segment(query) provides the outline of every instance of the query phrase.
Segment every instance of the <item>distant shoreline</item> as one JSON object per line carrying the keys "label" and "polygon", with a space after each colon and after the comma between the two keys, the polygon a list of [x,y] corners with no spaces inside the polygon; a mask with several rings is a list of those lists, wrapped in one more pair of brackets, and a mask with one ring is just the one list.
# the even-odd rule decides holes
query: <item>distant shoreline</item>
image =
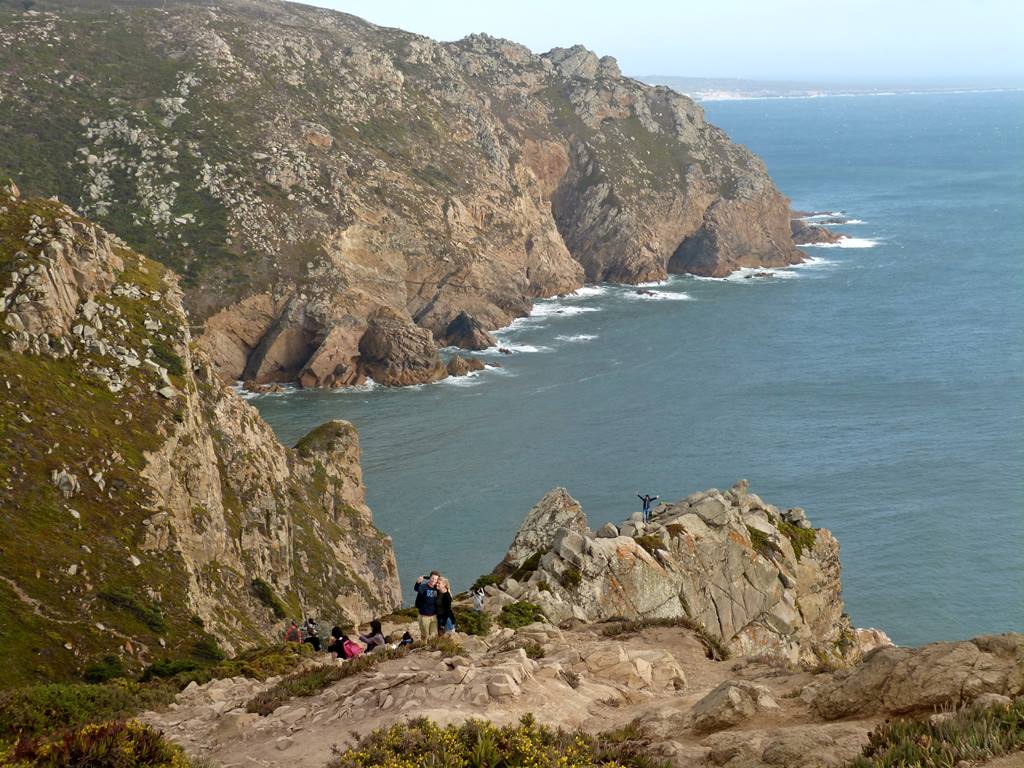
{"label": "distant shoreline", "polygon": [[697,92],[684,94],[697,101],[725,101],[748,100],[843,98],[872,96],[877,97],[931,95],[943,95],[1024,92],[1024,88],[993,88],[989,89],[922,90],[904,91],[854,92],[826,93],[788,94],[765,94],[751,95],[739,93],[721,92]]}

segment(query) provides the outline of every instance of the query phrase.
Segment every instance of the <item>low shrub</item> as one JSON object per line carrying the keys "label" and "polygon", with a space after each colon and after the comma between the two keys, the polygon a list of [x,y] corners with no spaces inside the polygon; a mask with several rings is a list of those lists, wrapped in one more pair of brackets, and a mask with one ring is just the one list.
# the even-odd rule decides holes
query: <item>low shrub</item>
{"label": "low shrub", "polygon": [[524,601],[518,601],[513,603],[503,606],[497,620],[501,626],[514,629],[522,627],[532,623],[546,620],[540,608],[535,604]]}
{"label": "low shrub", "polygon": [[563,587],[569,590],[572,590],[578,588],[582,581],[582,573],[577,567],[570,567],[560,576],[559,580]]}
{"label": "low shrub", "polygon": [[491,631],[491,619],[489,614],[483,611],[479,612],[471,609],[463,608],[454,608],[456,626],[459,631],[469,635],[480,636],[486,636]]}
{"label": "low shrub", "polygon": [[137,597],[125,587],[100,591],[98,596],[113,607],[128,613],[154,632],[161,633],[166,631],[167,627],[166,620],[159,606],[149,601]]}
{"label": "low shrub", "polygon": [[287,615],[287,608],[283,602],[268,582],[258,577],[251,580],[251,588],[257,599],[270,609],[275,617],[279,619],[284,619]]}
{"label": "low shrub", "polygon": [[768,537],[764,532],[750,526],[747,526],[748,533],[750,538],[753,549],[757,552],[767,556],[772,550],[771,542]]}
{"label": "low shrub", "polygon": [[645,550],[654,557],[657,550],[665,548],[664,542],[660,536],[650,534],[635,537],[635,541]]}
{"label": "low shrub", "polygon": [[549,583],[545,580],[541,580],[536,582],[536,586],[539,591],[547,592],[551,592],[551,588]]}
{"label": "low shrub", "polygon": [[560,674],[567,684],[573,689],[577,689],[580,682],[579,675],[575,671],[568,669],[563,669]]}
{"label": "low shrub", "polygon": [[451,725],[444,728],[427,719],[419,719],[378,730],[363,738],[352,748],[336,752],[327,768],[383,768],[400,765],[406,768],[424,768],[437,765],[489,767],[530,765],[540,767],[589,768],[600,765],[619,766],[623,768],[657,768],[668,764],[654,756],[650,740],[640,728],[631,726],[607,733],[592,735],[582,731],[556,730],[536,723],[532,716],[526,714],[517,725],[497,726],[488,721],[470,720],[459,726]]}
{"label": "low shrub", "polygon": [[128,717],[142,710],[164,705],[172,700],[177,689],[170,686],[149,686],[121,680],[99,685],[80,683],[63,684],[59,683],[36,685],[0,692],[0,742],[14,740],[20,736],[31,739],[45,733],[57,732],[69,728],[79,728],[85,724]]}
{"label": "low shrub", "polygon": [[497,575],[493,574],[485,574],[478,577],[471,587],[472,590],[476,590],[488,586],[494,586],[498,585],[500,581]]}
{"label": "low shrub", "polygon": [[813,549],[816,541],[816,530],[811,528],[802,528],[791,523],[783,521],[776,525],[780,531],[789,538],[794,550],[797,560],[801,558],[804,551]]}
{"label": "low shrub", "polygon": [[135,721],[114,721],[90,724],[65,732],[56,738],[22,738],[6,754],[0,755],[0,768],[31,768],[35,766],[50,768],[188,768],[190,764],[181,748],[164,739],[161,733],[148,726]]}
{"label": "low shrub", "polygon": [[192,649],[192,656],[202,661],[215,663],[225,660],[226,655],[220,647],[215,638],[211,636],[205,636],[194,643]]}
{"label": "low shrub", "polygon": [[511,577],[517,581],[522,581],[529,578],[539,567],[541,559],[547,550],[539,550],[528,558],[516,569],[512,572]]}
{"label": "low shrub", "polygon": [[898,719],[886,722],[869,735],[869,744],[863,749],[863,756],[848,764],[848,768],[901,768],[905,766],[934,766],[938,768],[951,768],[963,762],[973,764],[988,761],[998,756],[1024,750],[1024,697],[1018,697],[1009,705],[999,705],[978,709],[967,707],[939,721]]}
{"label": "low shrub", "polygon": [[530,642],[523,646],[524,649],[528,658],[535,659],[545,658],[545,652],[542,646],[535,642]]}
{"label": "low shrub", "polygon": [[122,661],[118,656],[110,655],[105,655],[102,659],[86,665],[83,671],[83,679],[88,683],[103,683],[116,678],[122,677],[126,677],[126,671]]}

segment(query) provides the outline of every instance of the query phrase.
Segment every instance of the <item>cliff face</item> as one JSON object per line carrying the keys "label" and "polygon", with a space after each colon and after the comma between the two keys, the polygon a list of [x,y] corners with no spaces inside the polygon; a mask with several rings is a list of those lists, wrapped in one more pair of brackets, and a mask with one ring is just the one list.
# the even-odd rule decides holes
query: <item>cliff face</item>
{"label": "cliff face", "polygon": [[0,194],[0,505],[0,616],[6,629],[0,684],[74,676],[98,656],[115,652],[134,667],[166,652],[179,656],[207,652],[213,639],[227,652],[278,635],[282,618],[306,613],[331,619],[366,620],[401,603],[392,543],[375,529],[364,499],[356,431],[346,422],[332,422],[310,433],[293,451],[282,447],[257,412],[219,382],[201,353],[196,353],[175,276],[54,200],[21,200],[12,186]]}
{"label": "cliff face", "polygon": [[27,190],[59,195],[183,275],[185,303],[205,328],[201,342],[221,379],[297,380],[306,386],[343,385],[380,375],[397,384],[438,378],[436,345],[449,343],[448,327],[461,313],[488,330],[528,311],[533,299],[571,290],[586,280],[638,281],[661,278],[669,271],[721,276],[740,266],[793,264],[803,258],[791,240],[787,205],[758,159],[704,121],[702,110],[683,95],[622,77],[615,62],[578,47],[534,55],[522,46],[480,35],[444,44],[330,11],[262,0],[157,4],[93,0],[70,7],[52,0],[37,0],[31,11],[0,3],[0,89],[7,119],[0,128],[0,172],[12,173]]}
{"label": "cliff face", "polygon": [[854,629],[843,610],[838,543],[828,530],[812,528],[801,510],[782,511],[749,492],[744,481],[724,493],[713,489],[655,509],[651,522],[643,523],[639,514],[619,526],[609,524],[592,533],[578,503],[561,488],[548,493],[528,514],[498,572],[504,579],[499,588],[492,588],[495,608],[515,599],[535,602],[554,623],[570,618],[590,622],[619,617],[631,619],[689,618],[701,625],[736,654],[767,654],[783,657],[794,663],[847,662],[874,646],[890,644],[883,632]]}

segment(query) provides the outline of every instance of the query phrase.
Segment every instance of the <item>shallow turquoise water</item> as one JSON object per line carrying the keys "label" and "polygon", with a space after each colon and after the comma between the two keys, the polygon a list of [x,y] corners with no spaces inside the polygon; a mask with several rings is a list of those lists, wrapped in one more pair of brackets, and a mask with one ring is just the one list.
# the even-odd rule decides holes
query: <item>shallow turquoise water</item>
{"label": "shallow turquoise water", "polygon": [[582,502],[593,527],[635,511],[635,490],[659,493],[668,500],[747,477],[753,490],[779,506],[803,506],[815,524],[831,528],[841,541],[847,609],[857,625],[882,627],[899,643],[910,644],[1024,627],[1024,94],[963,94],[726,102],[705,105],[709,118],[763,157],[777,183],[799,209],[840,211],[862,223],[837,228],[875,245],[865,248],[808,248],[819,262],[766,279],[705,280],[673,277],[655,299],[638,297],[631,288],[608,287],[581,297],[540,304],[538,314],[502,334],[519,351],[476,379],[405,390],[290,393],[253,400],[288,444],[327,418],[347,418],[360,428],[369,501],[380,527],[393,535],[404,581],[436,566],[463,587],[498,562],[525,512],[549,488],[562,484]]}

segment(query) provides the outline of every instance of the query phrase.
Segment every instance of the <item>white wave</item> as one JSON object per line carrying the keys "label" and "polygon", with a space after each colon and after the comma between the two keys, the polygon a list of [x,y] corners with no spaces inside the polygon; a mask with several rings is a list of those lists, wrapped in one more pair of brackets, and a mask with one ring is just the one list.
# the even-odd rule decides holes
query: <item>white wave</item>
{"label": "white wave", "polygon": [[463,387],[461,388],[476,386],[485,383],[480,379],[481,371],[473,371],[461,376],[449,376],[441,380],[440,383],[456,387]]}
{"label": "white wave", "polygon": [[847,219],[836,226],[856,225],[868,223],[866,221],[858,219]]}
{"label": "white wave", "polygon": [[668,285],[670,282],[670,278],[666,277],[667,278],[657,281],[652,281],[636,283],[635,287],[645,288],[662,287]]}
{"label": "white wave", "polygon": [[692,300],[692,296],[684,292],[657,292],[641,293],[634,290],[623,293],[624,297],[638,300],[657,301],[679,301]]}
{"label": "white wave", "polygon": [[283,383],[275,384],[279,389],[276,391],[251,391],[245,388],[244,384],[241,380],[237,380],[232,387],[236,394],[240,397],[247,400],[258,398],[287,395],[297,392],[300,388],[292,384]]}
{"label": "white wave", "polygon": [[861,238],[844,236],[835,243],[819,243],[805,244],[803,247],[834,248],[872,248],[879,244],[878,240],[867,238]]}
{"label": "white wave", "polygon": [[744,267],[736,270],[723,278],[704,278],[735,282],[753,283],[779,279],[792,279],[798,277],[796,273],[786,269],[755,267]]}
{"label": "white wave", "polygon": [[523,344],[519,344],[498,338],[498,346],[488,348],[479,352],[482,355],[502,355],[506,354],[500,351],[503,349],[513,353],[543,353],[553,351],[551,347],[541,345]]}
{"label": "white wave", "polygon": [[573,305],[565,305],[557,301],[549,302],[538,302],[531,313],[530,318],[546,318],[558,315],[565,316],[572,316],[592,312],[602,311],[600,307],[577,306]]}
{"label": "white wave", "polygon": [[576,299],[591,298],[607,294],[609,290],[609,286],[605,285],[586,285],[579,288],[565,298],[571,299],[576,298]]}
{"label": "white wave", "polygon": [[805,221],[814,221],[822,219],[846,218],[846,214],[842,211],[835,211],[833,212],[827,212],[812,214],[806,216],[800,217],[800,220]]}
{"label": "white wave", "polygon": [[584,342],[593,340],[598,338],[598,335],[592,334],[578,334],[574,335],[557,335],[555,339],[567,342]]}

